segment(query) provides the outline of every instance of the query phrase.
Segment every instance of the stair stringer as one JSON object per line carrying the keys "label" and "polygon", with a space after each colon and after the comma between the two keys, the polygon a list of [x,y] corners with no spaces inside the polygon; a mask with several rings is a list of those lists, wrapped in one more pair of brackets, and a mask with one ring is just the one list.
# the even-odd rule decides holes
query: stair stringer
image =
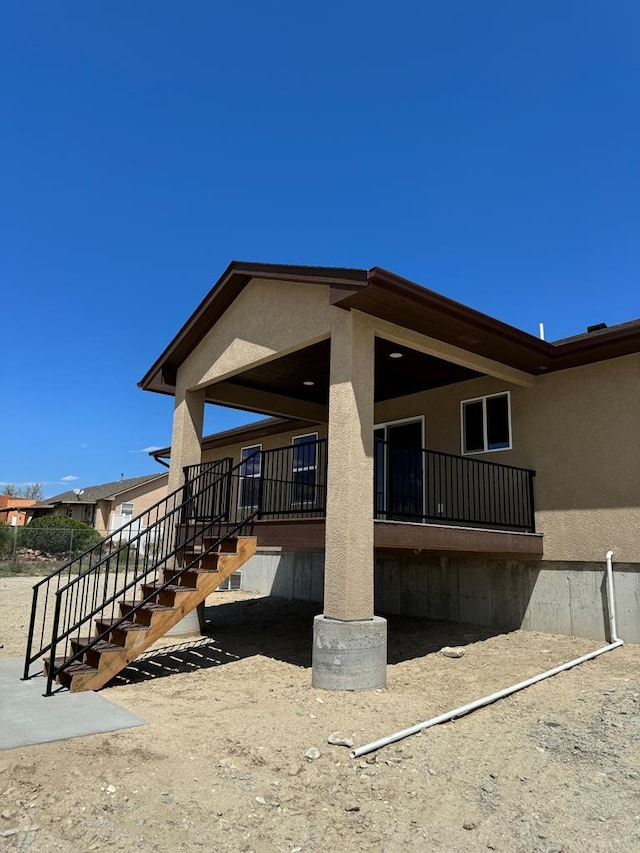
{"label": "stair stringer", "polygon": [[198,574],[196,587],[185,587],[180,591],[179,603],[169,609],[152,613],[150,625],[145,629],[127,631],[125,643],[121,651],[106,651],[101,654],[98,669],[91,672],[78,672],[71,675],[69,686],[70,692],[78,692],[98,689],[102,687],[202,602],[225,580],[242,566],[256,551],[257,541],[255,537],[237,537],[236,552],[221,553],[217,555],[217,571],[202,570]]}

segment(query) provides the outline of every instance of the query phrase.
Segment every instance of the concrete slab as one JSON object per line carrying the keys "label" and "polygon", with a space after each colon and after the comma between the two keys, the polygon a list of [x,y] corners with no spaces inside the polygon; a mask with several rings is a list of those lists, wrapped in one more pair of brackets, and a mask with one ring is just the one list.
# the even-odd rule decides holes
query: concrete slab
{"label": "concrete slab", "polygon": [[147,724],[143,720],[116,705],[97,693],[89,692],[71,694],[66,690],[49,697],[44,697],[45,679],[37,676],[27,681],[21,681],[23,662],[20,658],[0,659],[0,750],[8,749],[113,731]]}

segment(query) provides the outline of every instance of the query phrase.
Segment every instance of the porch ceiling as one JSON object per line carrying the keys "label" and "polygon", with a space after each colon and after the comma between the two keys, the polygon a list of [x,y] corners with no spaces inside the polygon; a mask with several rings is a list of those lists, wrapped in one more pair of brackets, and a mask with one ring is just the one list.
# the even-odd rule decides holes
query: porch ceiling
{"label": "porch ceiling", "polygon": [[[324,406],[328,405],[330,375],[330,341],[328,339],[248,370],[236,376],[226,380],[225,384],[262,393],[274,394],[291,399]],[[478,377],[480,373],[472,370],[391,342],[386,339],[375,337],[375,402],[383,401]]]}

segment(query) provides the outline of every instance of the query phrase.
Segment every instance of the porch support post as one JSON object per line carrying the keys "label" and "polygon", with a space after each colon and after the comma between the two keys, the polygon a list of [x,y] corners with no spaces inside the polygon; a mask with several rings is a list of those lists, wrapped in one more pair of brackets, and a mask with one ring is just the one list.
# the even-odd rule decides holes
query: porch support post
{"label": "porch support post", "polygon": [[314,627],[312,684],[319,688],[352,690],[378,688],[386,684],[386,620],[374,616],[373,437],[374,369],[374,332],[369,318],[354,311],[339,314],[332,331],[329,405],[324,600],[324,615],[315,618]]}
{"label": "porch support post", "polygon": [[[168,494],[184,485],[183,468],[188,465],[200,464],[204,415],[205,389],[190,391],[177,387],[176,389],[168,486]],[[198,634],[204,630],[204,605],[200,606],[189,613],[168,632],[167,636],[180,636]],[[180,536],[180,528],[176,526],[176,534]]]}
{"label": "porch support post", "polygon": [[201,464],[201,448],[204,414],[205,389],[190,391],[183,391],[177,388],[176,391],[171,448],[170,467],[168,482],[168,493],[182,486],[184,482],[183,468],[188,465]]}

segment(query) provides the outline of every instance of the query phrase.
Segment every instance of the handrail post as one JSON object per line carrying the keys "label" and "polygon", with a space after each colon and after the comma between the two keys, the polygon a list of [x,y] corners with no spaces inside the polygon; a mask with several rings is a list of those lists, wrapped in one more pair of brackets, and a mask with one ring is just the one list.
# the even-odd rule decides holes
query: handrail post
{"label": "handrail post", "polygon": [[47,675],[47,680],[45,692],[44,696],[50,696],[52,692],[52,686],[54,677],[55,661],[55,656],[58,639],[58,633],[61,604],[61,596],[60,591],[57,591],[52,632],[52,639],[49,665]]}
{"label": "handrail post", "polygon": [[255,517],[257,521],[262,518],[263,510],[263,501],[264,479],[264,472],[265,464],[264,466],[265,459],[263,454],[260,461],[260,471],[258,487],[257,505]]}
{"label": "handrail post", "polygon": [[31,662],[31,656],[37,608],[38,593],[40,584],[34,584],[33,589],[32,603],[26,652],[25,655],[25,665],[22,680],[29,680],[29,669]]}
{"label": "handrail post", "polygon": [[529,471],[528,474],[529,498],[530,522],[531,532],[536,533],[534,498],[534,478],[536,475],[536,471]]}

